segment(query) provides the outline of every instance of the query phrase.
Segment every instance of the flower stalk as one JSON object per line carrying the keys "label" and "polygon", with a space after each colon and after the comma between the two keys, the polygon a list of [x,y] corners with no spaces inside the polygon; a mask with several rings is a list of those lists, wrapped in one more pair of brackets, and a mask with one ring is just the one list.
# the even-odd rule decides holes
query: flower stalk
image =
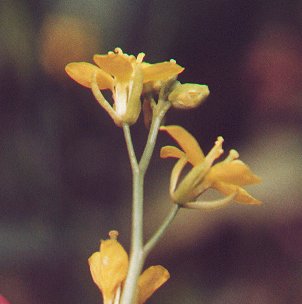
{"label": "flower stalk", "polygon": [[[205,155],[198,142],[188,131],[178,125],[166,126],[161,126],[164,117],[170,107],[181,109],[190,109],[198,107],[209,96],[209,89],[207,85],[188,83],[182,84],[175,79],[184,69],[173,60],[152,64],[143,61],[145,54],[140,52],[137,56],[125,54],[119,47],[114,50],[104,55],[96,54],[93,58],[95,64],[84,62],[69,63],[65,69],[68,75],[78,83],[87,88],[91,89],[93,95],[100,105],[109,115],[117,126],[122,128],[130,161],[132,174],[132,211],[130,257],[121,244],[117,241],[118,232],[114,230],[109,232],[109,239],[101,241],[99,251],[93,253],[88,260],[92,278],[102,293],[104,304],[144,304],[149,297],[163,284],[168,280],[170,276],[168,271],[160,265],[152,266],[142,272],[145,260],[164,234],[181,208],[205,210],[220,208],[233,201],[246,204],[260,204],[261,202],[250,195],[243,187],[260,182],[260,180],[247,165],[238,159],[240,154],[235,150],[231,150],[226,158],[221,161],[217,161],[223,153],[223,138],[219,136],[210,152]],[[180,148],[173,146],[162,147],[160,154],[161,158],[176,158],[177,162],[172,169],[170,181],[170,195],[174,204],[166,217],[148,241],[144,243],[143,219],[144,189],[144,179],[153,154],[159,130],[167,132],[176,142]],[[138,161],[133,144],[130,126],[136,123],[140,115],[142,107],[140,102],[144,100],[143,108],[145,124],[149,131],[142,157]],[[210,188],[217,190],[225,196],[214,201],[200,201],[199,197]],[[112,94],[112,98],[107,100],[101,92],[108,89]],[[188,164],[192,167],[187,174],[183,174],[183,169]]]}
{"label": "flower stalk", "polygon": [[156,244],[164,232],[172,221],[172,218],[156,233],[151,243],[149,243],[144,248],[143,241],[143,211],[144,189],[144,182],[145,174],[148,168],[154,149],[160,125],[165,114],[170,107],[170,103],[161,101],[155,106],[151,125],[145,148],[139,163],[138,162],[135,153],[131,136],[130,128],[128,124],[123,124],[124,135],[127,147],[132,170],[133,193],[132,212],[132,224],[130,257],[128,274],[125,283],[123,293],[121,299],[121,304],[131,304],[135,301],[136,288],[139,276],[142,270],[147,255]]}

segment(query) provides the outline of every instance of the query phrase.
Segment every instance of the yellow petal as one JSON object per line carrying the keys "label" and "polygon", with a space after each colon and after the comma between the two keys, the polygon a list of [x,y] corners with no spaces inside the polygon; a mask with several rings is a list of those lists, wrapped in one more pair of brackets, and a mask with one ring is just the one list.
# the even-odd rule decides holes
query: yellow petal
{"label": "yellow petal", "polygon": [[[172,194],[172,198],[176,203],[181,204],[181,205],[185,203],[196,199],[201,193],[200,191],[204,192],[204,189],[200,187],[204,178],[207,173],[209,169],[208,163],[206,161],[202,162],[198,165],[192,168],[179,184],[176,189]],[[180,162],[181,158],[180,160],[177,162]],[[171,178],[172,180],[172,176],[171,174]]]}
{"label": "yellow petal", "polygon": [[228,184],[223,182],[216,182],[211,186],[226,195],[230,195],[236,192],[237,193],[234,198],[235,201],[240,203],[249,204],[261,204],[261,201],[258,200],[251,196],[246,190],[241,187],[237,185]]}
{"label": "yellow petal", "polygon": [[143,272],[139,278],[138,285],[138,304],[142,304],[145,303],[148,298],[161,286],[170,278],[170,275],[168,271],[163,267],[159,265],[155,266],[152,266],[147,269]]}
{"label": "yellow petal", "polygon": [[144,79],[144,83],[146,83],[150,81],[154,81],[158,80],[165,81],[180,74],[184,69],[184,68],[179,65],[174,61],[166,61],[168,62],[164,62],[153,64],[144,64],[143,67]]}
{"label": "yellow petal", "polygon": [[234,198],[236,194],[237,193],[234,193],[230,195],[221,199],[219,199],[211,201],[200,201],[188,202],[182,205],[183,208],[191,209],[208,210],[214,210],[224,207],[230,203]]}
{"label": "yellow petal", "polygon": [[129,82],[131,78],[133,70],[133,65],[131,64],[135,62],[135,60],[136,60],[134,56],[129,56],[125,54],[121,53],[115,53],[111,52],[106,55],[100,55],[96,54],[93,58],[95,63],[102,69],[109,74],[113,76],[120,82]]}
{"label": "yellow petal", "polygon": [[120,126],[121,125],[121,121],[119,116],[116,113],[116,112],[110,104],[104,97],[98,86],[97,82],[96,81],[96,75],[95,73],[92,81],[91,84],[91,89],[94,96],[99,103],[107,112],[114,121],[116,125]]}
{"label": "yellow petal", "polygon": [[126,277],[128,269],[128,256],[126,252],[119,242],[115,239],[108,239],[110,240],[101,241],[100,251],[93,254],[91,256],[88,260],[90,267],[91,274],[94,282],[99,288],[103,294],[104,302],[107,302],[114,298],[117,288],[122,284]]}
{"label": "yellow petal", "polygon": [[96,66],[92,64],[85,62],[74,62],[66,65],[65,70],[68,75],[74,80],[80,84],[88,88],[91,88],[91,82],[94,74],[96,73],[97,82],[99,89],[112,89],[113,84],[113,80],[111,76],[106,73]]}
{"label": "yellow petal", "polygon": [[123,121],[129,124],[130,125],[134,124],[137,120],[141,111],[141,100],[140,98],[142,93],[143,85],[143,77],[142,68],[140,63],[139,63],[135,65],[134,71],[132,88],[131,90],[127,105],[126,113],[124,117],[123,116]]}
{"label": "yellow petal", "polygon": [[218,163],[211,168],[206,178],[210,182],[220,181],[231,184],[243,186],[243,185],[254,184],[258,183],[262,180],[257,176],[256,176],[246,164],[239,160],[235,160],[230,162],[224,162]]}
{"label": "yellow petal", "polygon": [[187,163],[187,158],[184,156],[178,160],[173,168],[171,175],[170,182],[170,189],[169,187],[170,194],[172,198],[174,197],[174,193],[176,186],[178,182],[179,177],[183,169]]}
{"label": "yellow petal", "polygon": [[188,162],[195,166],[204,160],[204,156],[203,152],[195,138],[187,131],[183,128],[179,126],[175,125],[170,125],[172,126],[162,126],[159,130],[165,131],[178,143],[185,153],[188,159]]}
{"label": "yellow petal", "polygon": [[174,146],[165,146],[161,148],[160,153],[160,157],[163,158],[171,158],[169,157],[176,158],[180,158],[186,155],[185,154],[185,153],[178,148]]}

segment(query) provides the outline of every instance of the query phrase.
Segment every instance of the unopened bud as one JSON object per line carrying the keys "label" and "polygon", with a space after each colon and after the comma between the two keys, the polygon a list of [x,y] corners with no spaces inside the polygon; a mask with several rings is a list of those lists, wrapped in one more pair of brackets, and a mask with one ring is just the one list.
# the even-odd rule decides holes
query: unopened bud
{"label": "unopened bud", "polygon": [[181,84],[177,86],[176,87],[168,96],[168,100],[172,103],[173,107],[181,109],[191,109],[197,107],[208,97],[209,93],[209,89],[207,85],[203,85],[190,83],[184,83],[186,84]]}

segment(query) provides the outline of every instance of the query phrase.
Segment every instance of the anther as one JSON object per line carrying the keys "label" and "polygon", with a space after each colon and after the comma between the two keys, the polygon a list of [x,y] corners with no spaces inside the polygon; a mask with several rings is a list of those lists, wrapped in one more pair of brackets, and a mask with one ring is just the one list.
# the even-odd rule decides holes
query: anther
{"label": "anther", "polygon": [[235,149],[231,149],[233,150],[230,150],[228,155],[223,162],[230,162],[234,160],[239,158],[239,154]]}
{"label": "anther", "polygon": [[231,157],[234,161],[234,159],[238,159],[239,158],[239,154],[237,150],[233,149],[231,149],[229,153],[229,157]]}
{"label": "anther", "polygon": [[215,142],[215,144],[214,146],[207,155],[206,158],[208,160],[212,163],[215,159],[219,158],[219,156],[225,151],[222,149],[222,145],[224,140],[222,136],[219,136]]}
{"label": "anther", "polygon": [[139,63],[141,63],[143,61],[145,54],[146,53],[141,52],[143,53],[139,53],[137,56],[136,62]]}
{"label": "anther", "polygon": [[120,55],[124,54],[123,53],[122,49],[118,47],[116,47],[114,51],[116,53]]}
{"label": "anther", "polygon": [[110,230],[108,234],[111,240],[116,240],[119,234],[120,233],[116,230]]}

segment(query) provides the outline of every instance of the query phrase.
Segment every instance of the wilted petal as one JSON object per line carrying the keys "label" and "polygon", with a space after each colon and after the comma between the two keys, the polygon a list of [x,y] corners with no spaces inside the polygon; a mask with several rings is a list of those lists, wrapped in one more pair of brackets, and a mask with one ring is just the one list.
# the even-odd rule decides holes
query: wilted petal
{"label": "wilted petal", "polygon": [[174,61],[166,61],[168,62],[164,62],[153,64],[143,64],[144,82],[145,83],[149,82],[150,81],[154,81],[158,80],[165,81],[180,74],[184,69],[184,68],[179,65]]}
{"label": "wilted petal", "polygon": [[244,189],[237,185],[229,184],[222,182],[217,182],[213,183],[212,187],[216,189],[222,193],[226,195],[230,195],[234,193],[236,193],[234,199],[236,202],[248,204],[261,204],[261,201],[258,200],[253,197]]}
{"label": "wilted petal", "polygon": [[102,292],[104,300],[104,303],[110,303],[111,299],[113,299],[118,288],[122,284],[126,277],[128,269],[128,256],[125,250],[117,240],[112,238],[112,239],[101,241],[100,251],[93,254],[88,260],[90,267],[91,273],[93,280]]}
{"label": "wilted petal", "polygon": [[94,73],[96,75],[97,82],[99,89],[112,89],[113,85],[113,78],[105,72],[101,70],[101,69],[94,65],[86,62],[74,62],[66,65],[65,70],[70,77],[77,82],[82,85],[88,88],[91,88],[91,84],[93,77]]}
{"label": "wilted petal", "polygon": [[170,125],[172,126],[162,126],[159,130],[165,131],[178,143],[185,153],[187,157],[189,162],[193,165],[196,165],[203,161],[205,157],[204,156],[203,152],[195,138],[187,131],[183,128],[179,126],[175,125]]}
{"label": "wilted petal", "polygon": [[253,173],[249,167],[240,160],[235,160],[230,162],[222,162],[217,164],[213,166],[206,177],[207,181],[212,182],[219,181],[231,184],[243,186],[244,185],[254,184],[258,183],[262,180]]}
{"label": "wilted petal", "polygon": [[131,78],[133,72],[133,68],[132,63],[136,60],[134,56],[129,56],[125,54],[121,53],[117,53],[109,52],[108,54],[104,55],[100,55],[96,54],[93,58],[95,63],[102,69],[109,74],[113,76],[120,82],[128,82]]}
{"label": "wilted petal", "polygon": [[167,269],[159,265],[155,266],[152,266],[147,269],[140,275],[138,283],[138,304],[142,304],[145,303],[148,298],[161,286],[170,278],[170,275]]}

